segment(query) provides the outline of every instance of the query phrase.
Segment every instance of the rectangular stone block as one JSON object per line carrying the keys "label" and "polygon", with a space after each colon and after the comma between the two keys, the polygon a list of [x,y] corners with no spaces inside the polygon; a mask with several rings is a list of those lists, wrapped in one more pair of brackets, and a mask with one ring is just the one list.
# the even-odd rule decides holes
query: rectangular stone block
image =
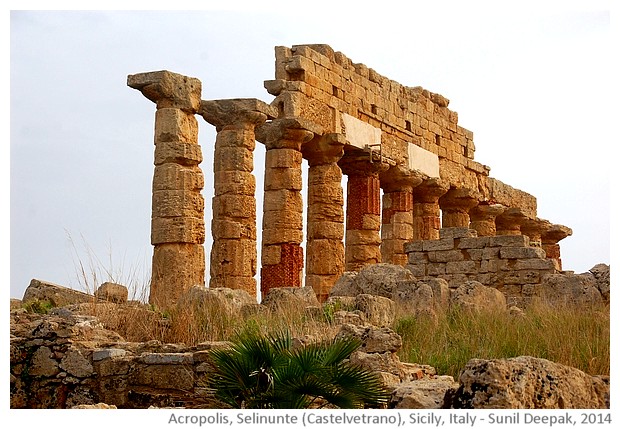
{"label": "rectangular stone block", "polygon": [[151,244],[176,243],[189,243],[200,244],[204,243],[205,237],[205,227],[204,218],[186,217],[180,217],[166,218],[159,217],[151,219]]}
{"label": "rectangular stone block", "polygon": [[153,180],[153,191],[166,190],[190,190],[199,191],[204,188],[204,176],[202,170],[196,166],[189,167],[178,164],[169,163],[155,166]]}
{"label": "rectangular stone block", "polygon": [[129,377],[129,383],[132,385],[147,386],[151,388],[170,389],[188,391],[194,388],[194,377],[193,370],[183,365],[140,365],[133,369]]}
{"label": "rectangular stone block", "polygon": [[264,191],[264,203],[263,210],[268,211],[272,210],[276,211],[280,210],[285,211],[296,211],[301,213],[303,209],[303,202],[301,194],[298,192],[285,189],[279,189],[281,190]]}
{"label": "rectangular stone block", "polygon": [[344,245],[341,241],[329,240],[324,239],[322,240],[315,240],[309,241],[306,245],[306,272],[314,274],[325,275],[331,275],[342,274],[344,270],[345,254]]}
{"label": "rectangular stone block", "polygon": [[255,196],[256,186],[256,179],[253,173],[241,171],[220,171],[214,173],[214,195],[217,196],[227,194]]}
{"label": "rectangular stone block", "polygon": [[424,263],[428,262],[428,253],[426,252],[408,252],[408,260],[410,264]]}
{"label": "rectangular stone block", "polygon": [[254,168],[253,153],[245,148],[243,147],[216,147],[214,154],[213,172],[228,171],[240,171],[250,173],[252,172]]}
{"label": "rectangular stone block", "polygon": [[284,149],[271,149],[266,152],[265,159],[265,168],[300,168],[302,161],[302,153],[294,149],[282,148]]}
{"label": "rectangular stone block", "polygon": [[421,278],[426,276],[426,270],[427,264],[412,264],[410,263],[405,266],[413,275],[415,277]]}
{"label": "rectangular stone block", "polygon": [[427,265],[427,275],[430,276],[434,276],[446,274],[446,269],[447,265],[443,263],[430,263],[428,264]]}
{"label": "rectangular stone block", "polygon": [[514,270],[556,270],[556,262],[551,259],[519,259],[515,261]]}
{"label": "rectangular stone block", "polygon": [[474,274],[478,272],[478,269],[475,261],[460,261],[456,262],[446,262],[446,274]]}
{"label": "rectangular stone block", "polygon": [[158,144],[162,142],[177,142],[192,143],[196,144],[198,140],[198,123],[194,115],[185,112],[176,108],[161,108],[156,111],[155,122],[155,143]]}
{"label": "rectangular stone block", "polygon": [[344,222],[320,221],[308,221],[307,226],[307,235],[308,239],[333,239],[342,241],[344,234]]}
{"label": "rectangular stone block", "polygon": [[211,249],[210,258],[211,263],[210,266],[211,278],[217,277],[240,276],[252,277],[256,274],[257,266],[257,245],[255,241],[246,239],[226,240],[219,239],[214,241]]}
{"label": "rectangular stone block", "polygon": [[422,240],[418,240],[416,241],[412,241],[406,244],[404,248],[405,252],[405,253],[414,252],[421,252],[423,249],[423,242]]}
{"label": "rectangular stone block", "polygon": [[499,247],[489,247],[482,249],[482,259],[495,259],[499,258]]}
{"label": "rectangular stone block", "polygon": [[466,259],[470,260],[479,261],[483,259],[482,254],[483,256],[483,249],[475,248],[470,248],[468,249],[464,249],[463,251]]}
{"label": "rectangular stone block", "polygon": [[508,262],[507,260],[494,259],[490,260],[482,260],[480,263],[480,273],[494,272],[498,272],[500,271],[509,269]]}
{"label": "rectangular stone block", "polygon": [[477,237],[477,231],[469,228],[463,227],[452,227],[448,228],[440,228],[440,238],[452,238],[456,239],[465,238]]}
{"label": "rectangular stone block", "polygon": [[506,271],[503,277],[503,284],[531,284],[540,283],[540,272],[536,270],[523,270],[519,271],[512,270]]}
{"label": "rectangular stone block", "polygon": [[430,262],[451,262],[462,261],[465,259],[462,251],[458,250],[448,250],[444,251],[440,251],[428,252],[428,258]]}
{"label": "rectangular stone block", "polygon": [[450,250],[454,249],[454,238],[441,238],[437,240],[423,240],[423,250],[426,251]]}
{"label": "rectangular stone block", "polygon": [[525,247],[529,246],[529,237],[524,235],[504,235],[502,236],[495,236],[489,237],[489,245],[493,247]]}
{"label": "rectangular stone block", "polygon": [[303,230],[286,229],[282,229],[266,228],[263,230],[262,241],[263,245],[286,244],[299,244],[303,242]]}
{"label": "rectangular stone block", "polygon": [[200,192],[195,191],[173,190],[161,190],[152,192],[152,217],[199,217],[204,216],[204,198]]}
{"label": "rectangular stone block", "polygon": [[256,200],[253,196],[229,194],[225,194],[223,195],[215,196],[212,201],[212,210],[214,219],[229,218],[256,219]]}
{"label": "rectangular stone block", "polygon": [[500,258],[507,259],[525,259],[532,258],[545,259],[545,252],[541,248],[527,247],[501,247],[499,254]]}
{"label": "rectangular stone block", "polygon": [[211,223],[211,230],[213,238],[226,239],[243,239],[241,238],[256,240],[256,224],[250,222],[246,223],[238,222],[234,220],[222,219],[224,220],[217,219],[213,219]]}
{"label": "rectangular stone block", "polygon": [[198,144],[182,142],[160,142],[155,145],[154,162],[156,166],[168,163],[174,163],[189,166],[194,166],[199,164],[203,161],[201,148]]}
{"label": "rectangular stone block", "polygon": [[463,237],[465,238],[460,238],[459,242],[457,246],[460,249],[481,249],[487,247],[489,244],[489,237]]}

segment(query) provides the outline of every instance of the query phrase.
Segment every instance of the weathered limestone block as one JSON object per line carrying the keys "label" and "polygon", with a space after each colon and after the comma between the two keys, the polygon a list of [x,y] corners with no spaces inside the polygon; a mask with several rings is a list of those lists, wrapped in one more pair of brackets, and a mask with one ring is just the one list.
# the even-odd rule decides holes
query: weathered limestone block
{"label": "weathered limestone block", "polygon": [[597,287],[606,303],[610,303],[610,266],[606,264],[597,264],[588,271],[595,277]]}
{"label": "weathered limestone block", "polygon": [[176,306],[180,309],[192,309],[193,311],[206,314],[218,315],[233,318],[240,318],[247,307],[251,307],[256,305],[255,291],[250,293],[240,288],[206,288],[202,286],[197,286],[190,288],[178,301]]}
{"label": "weathered limestone block", "polygon": [[598,305],[604,302],[603,296],[597,286],[596,279],[590,274],[581,274],[563,273],[561,274],[550,274],[543,277],[540,281],[540,283],[534,292],[534,296],[549,304],[557,306],[568,305],[586,306],[593,305]]}
{"label": "weathered limestone block", "polygon": [[57,375],[61,371],[57,360],[53,358],[54,354],[50,348],[44,346],[36,349],[36,350],[33,354],[28,367],[28,375],[34,377],[51,377]]}
{"label": "weathered limestone block", "polygon": [[358,339],[362,342],[362,346],[357,351],[367,353],[396,353],[402,346],[402,338],[395,332],[389,328],[385,327],[363,326],[356,326],[348,324],[341,325],[340,331],[336,334],[336,338],[349,337],[353,337]]}
{"label": "weathered limestone block", "polygon": [[383,327],[388,327],[392,325],[395,319],[396,305],[394,301],[388,298],[366,294],[361,294],[356,297],[355,305],[357,310],[361,311],[364,315],[366,322],[374,326]]}
{"label": "weathered limestone block", "polygon": [[479,282],[475,281],[467,281],[455,289],[452,293],[450,299],[451,305],[457,306],[467,311],[497,311],[501,312],[506,310],[506,298],[500,291],[494,288],[485,286]]}
{"label": "weathered limestone block", "polygon": [[534,196],[505,184],[494,178],[488,177],[488,183],[490,194],[488,200],[507,207],[520,209],[525,216],[532,219],[536,217],[537,209],[537,204],[536,199]]}
{"label": "weathered limestone block", "polygon": [[416,380],[400,384],[392,393],[389,408],[402,409],[438,409],[443,408],[445,398],[447,393],[456,390],[459,386],[451,376],[439,376],[434,378]]}
{"label": "weathered limestone block", "polygon": [[590,376],[579,370],[543,359],[525,356],[515,358],[493,360],[471,359],[461,373],[459,379],[460,386],[451,401],[451,408],[498,409],[516,409],[520,408],[537,409],[593,409],[610,408],[610,386],[602,378]]}
{"label": "weathered limestone block", "polygon": [[331,296],[356,296],[360,294],[369,294],[393,299],[393,292],[400,281],[410,281],[415,279],[410,271],[401,266],[381,263],[369,266],[363,269],[359,273],[345,272],[335,285],[331,292]]}
{"label": "weathered limestone block", "polygon": [[[150,302],[162,308],[167,308],[174,304],[183,293],[192,286],[204,284],[205,262],[204,248],[201,244],[181,243],[165,243],[155,247],[153,255],[153,268],[150,291],[151,295]],[[192,264],[187,263],[192,260]]]}
{"label": "weathered limestone block", "polygon": [[319,302],[313,290],[308,287],[279,287],[270,289],[268,293],[262,299],[261,304],[275,311],[289,310],[296,311],[302,311],[307,307],[316,307],[320,306]]}
{"label": "weathered limestone block", "polygon": [[36,279],[32,279],[29,285],[26,289],[23,296],[22,301],[25,304],[31,301],[47,301],[54,307],[62,307],[67,305],[94,301],[92,296],[79,291],[68,288],[49,282]]}
{"label": "weathered limestone block", "polygon": [[95,293],[95,296],[99,299],[117,303],[123,303],[127,302],[128,296],[128,290],[125,286],[115,283],[109,282],[105,282],[99,287]]}
{"label": "weathered limestone block", "polygon": [[439,198],[439,202],[442,212],[442,228],[459,227],[463,227],[468,228],[470,223],[469,211],[479,203],[480,197],[477,191],[466,188],[452,188]]}
{"label": "weathered limestone block", "polygon": [[185,111],[196,112],[200,106],[201,83],[199,79],[192,78],[164,70],[137,74],[128,76],[127,85],[142,92],[144,96],[156,103],[158,109],[169,107],[174,107]]}
{"label": "weathered limestone block", "polygon": [[60,362],[59,367],[71,375],[82,378],[88,377],[94,374],[94,370],[90,361],[76,348],[69,348]]}

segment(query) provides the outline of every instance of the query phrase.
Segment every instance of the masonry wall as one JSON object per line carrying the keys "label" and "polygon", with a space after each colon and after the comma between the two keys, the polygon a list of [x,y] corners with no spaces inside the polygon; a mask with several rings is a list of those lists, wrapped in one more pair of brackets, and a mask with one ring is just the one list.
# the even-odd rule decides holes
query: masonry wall
{"label": "masonry wall", "polygon": [[440,230],[440,240],[418,240],[405,245],[408,261],[407,267],[416,278],[444,278],[451,287],[457,287],[465,281],[474,280],[488,286],[494,287],[504,293],[510,304],[523,305],[535,295],[537,285],[541,284],[545,275],[559,273],[558,260],[548,258],[541,247],[531,245],[528,237],[524,235],[496,236],[477,237],[476,231],[465,228],[448,228]]}

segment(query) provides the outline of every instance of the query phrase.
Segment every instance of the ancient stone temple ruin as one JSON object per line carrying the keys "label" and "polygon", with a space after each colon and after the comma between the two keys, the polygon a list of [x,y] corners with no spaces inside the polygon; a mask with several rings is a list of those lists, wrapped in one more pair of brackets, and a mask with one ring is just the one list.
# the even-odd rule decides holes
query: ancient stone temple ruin
{"label": "ancient stone temple ruin", "polygon": [[[217,129],[216,143],[202,142],[202,146],[214,151],[213,179],[214,193],[212,208],[209,287],[241,289],[257,296],[256,274],[260,263],[260,291],[264,296],[271,288],[311,286],[320,300],[324,300],[341,274],[381,262],[405,265],[418,277],[437,276],[452,280],[472,278],[511,294],[536,284],[541,275],[561,270],[559,241],[573,233],[569,228],[537,218],[536,198],[489,176],[490,168],[475,161],[473,133],[459,125],[457,113],[448,109],[449,99],[420,87],[406,87],[324,45],[300,45],[275,48],[275,78],[263,84],[273,99],[270,104],[256,99],[201,100],[201,81],[164,70],[128,76],[128,84],[156,104],[151,240],[154,247],[150,301],[163,306],[173,303],[188,287],[205,283],[205,221],[201,146],[198,141],[198,115]],[[253,154],[257,142],[265,145],[262,243],[258,262],[256,183]],[[307,190],[302,189],[302,159],[308,161]],[[341,186],[346,175],[346,195]],[[304,231],[303,209],[307,210]]]}

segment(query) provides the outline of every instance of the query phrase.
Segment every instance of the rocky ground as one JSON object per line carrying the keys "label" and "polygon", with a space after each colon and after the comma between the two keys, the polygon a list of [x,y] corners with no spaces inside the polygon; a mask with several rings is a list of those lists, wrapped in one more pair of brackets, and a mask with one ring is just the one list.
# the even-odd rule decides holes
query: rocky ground
{"label": "rocky ground", "polygon": [[[113,306],[114,311],[122,312],[126,307],[140,304],[127,302],[127,289],[112,283],[103,284],[93,296],[34,279],[21,301],[11,300],[10,388],[11,408],[74,408],[97,407],[139,408],[158,407],[217,408],[221,406],[203,384],[211,368],[209,349],[228,346],[226,342],[206,342],[191,346],[162,343],[158,341],[130,342],[108,329],[92,314],[92,305]],[[418,281],[401,267],[380,264],[356,273],[347,273],[335,286],[325,305],[332,306],[336,336],[353,336],[361,339],[362,345],[351,357],[351,361],[377,372],[391,392],[389,408],[609,408],[610,377],[589,375],[577,369],[535,357],[523,356],[510,359],[491,360],[471,359],[456,380],[450,376],[442,375],[429,365],[401,362],[397,354],[402,345],[402,338],[389,327],[398,313],[433,315],[450,305],[460,305],[469,309],[487,305],[508,309],[504,294],[475,282],[467,282],[452,290],[439,279]],[[281,307],[299,305],[309,312],[321,307],[312,292],[304,288],[276,289],[259,304],[240,290],[194,288],[184,298],[191,305],[210,300],[218,302],[222,310],[229,313],[259,311],[262,306],[276,311]],[[597,265],[589,273],[551,279],[556,298],[609,300],[609,266]],[[314,339],[307,336],[294,339],[299,346]],[[39,313],[33,311],[33,303],[49,306]]]}

